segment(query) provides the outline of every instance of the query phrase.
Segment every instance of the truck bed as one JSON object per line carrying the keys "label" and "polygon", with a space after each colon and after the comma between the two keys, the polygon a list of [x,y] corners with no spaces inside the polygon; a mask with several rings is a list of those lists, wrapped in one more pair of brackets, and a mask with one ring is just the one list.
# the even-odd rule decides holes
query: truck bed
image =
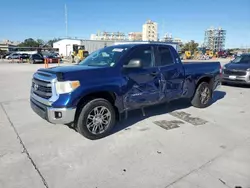
{"label": "truck bed", "polygon": [[193,74],[197,74],[201,73],[202,74],[207,73],[211,73],[211,72],[215,74],[216,72],[218,75],[218,71],[219,71],[221,67],[220,62],[216,61],[209,62],[195,61],[191,61],[187,62],[183,62],[183,64],[185,71],[186,75]]}

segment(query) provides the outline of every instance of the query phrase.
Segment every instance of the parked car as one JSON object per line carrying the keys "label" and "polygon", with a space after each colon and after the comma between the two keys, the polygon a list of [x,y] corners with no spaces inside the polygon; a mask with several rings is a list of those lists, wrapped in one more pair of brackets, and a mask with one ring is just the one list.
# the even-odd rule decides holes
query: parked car
{"label": "parked car", "polygon": [[31,64],[40,63],[44,63],[44,59],[42,55],[38,54],[32,54],[30,57],[30,62]]}
{"label": "parked car", "polygon": [[54,124],[65,124],[72,125],[80,133],[84,136],[90,139],[98,139],[108,135],[113,128],[117,120],[121,120],[121,114],[125,114],[126,118],[128,111],[141,108],[144,116],[144,107],[183,98],[189,100],[193,106],[200,108],[208,107],[211,103],[212,96],[215,89],[220,85],[221,73],[221,67],[219,62],[186,63],[182,64],[177,52],[171,45],[155,44],[150,44],[129,44],[109,46],[92,53],[85,59],[77,65],[56,67],[45,69],[40,69],[33,75],[30,102],[32,109],[41,117]]}
{"label": "parked car", "polygon": [[47,55],[48,63],[58,63],[58,60],[61,61],[61,58],[53,55],[49,55],[48,57]]}
{"label": "parked car", "polygon": [[4,59],[8,59],[8,58],[11,53],[7,53],[9,54],[5,54],[3,57]]}
{"label": "parked car", "polygon": [[6,59],[4,58],[11,53],[4,51],[0,49],[0,58],[3,59],[3,58]]}
{"label": "parked car", "polygon": [[59,53],[55,52],[54,51],[51,55],[55,56],[56,57],[60,57]]}
{"label": "parked car", "polygon": [[250,86],[250,54],[243,54],[239,56],[236,56],[234,60],[230,61],[230,63],[226,64],[223,68],[223,76],[222,83],[226,84],[227,83],[245,84],[249,84]]}
{"label": "parked car", "polygon": [[20,58],[23,59],[29,59],[30,57],[30,55],[26,53],[24,53],[20,55]]}
{"label": "parked car", "polygon": [[19,59],[21,55],[22,54],[17,53],[13,53],[8,56],[6,56],[8,60],[9,59]]}

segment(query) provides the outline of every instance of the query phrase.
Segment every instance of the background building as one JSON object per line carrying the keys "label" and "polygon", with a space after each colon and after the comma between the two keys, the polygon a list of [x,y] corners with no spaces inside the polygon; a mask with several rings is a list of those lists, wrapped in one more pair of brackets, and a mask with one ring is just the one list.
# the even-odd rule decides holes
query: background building
{"label": "background building", "polygon": [[21,43],[17,41],[3,40],[1,41],[0,42],[0,50],[3,51],[14,51],[14,50],[17,46],[17,45]]}
{"label": "background building", "polygon": [[128,40],[131,41],[142,41],[142,32],[130,32],[128,35]]}
{"label": "background building", "polygon": [[148,20],[143,26],[142,36],[142,40],[145,41],[158,41],[158,25],[157,23],[150,20]]}
{"label": "background building", "polygon": [[182,41],[180,38],[174,38],[173,41],[174,43],[178,43],[179,45],[184,43]]}
{"label": "background building", "polygon": [[16,46],[20,44],[22,42],[16,41],[12,41],[7,39],[3,39],[5,40],[0,41],[1,44],[6,44]]}
{"label": "background building", "polygon": [[205,31],[204,46],[208,49],[218,51],[224,50],[225,46],[226,32],[226,30],[224,30],[221,28],[210,28]]}
{"label": "background building", "polygon": [[159,41],[166,42],[171,42],[176,43],[180,45],[183,44],[182,40],[179,38],[173,38],[171,33],[166,33],[162,39]]}
{"label": "background building", "polygon": [[4,51],[9,52],[14,51],[14,49],[18,46],[15,45],[3,43],[0,42],[0,51]]}
{"label": "background building", "polygon": [[59,50],[59,54],[65,56],[70,56],[70,54],[73,50],[73,45],[84,45],[85,49],[90,53],[106,46],[110,46],[114,44],[114,41],[95,40],[90,40],[72,39],[63,39],[58,41],[54,43],[53,44],[53,48],[55,48]]}
{"label": "background building", "polygon": [[173,42],[173,38],[171,33],[166,33],[161,41],[168,42]]}
{"label": "background building", "polygon": [[105,32],[99,32],[96,34],[91,34],[91,35],[90,39],[93,40],[105,40],[109,41],[107,40],[116,41],[122,41],[126,39],[126,37],[124,33],[120,32],[107,32],[103,31]]}

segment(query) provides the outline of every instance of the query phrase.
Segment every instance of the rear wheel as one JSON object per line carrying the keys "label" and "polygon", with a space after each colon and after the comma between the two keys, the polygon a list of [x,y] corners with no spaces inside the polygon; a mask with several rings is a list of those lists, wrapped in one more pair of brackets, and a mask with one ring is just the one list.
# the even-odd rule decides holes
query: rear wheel
{"label": "rear wheel", "polygon": [[211,103],[212,95],[212,91],[208,83],[207,82],[204,82],[200,83],[195,92],[195,94],[192,100],[191,99],[191,104],[195,107],[200,108],[204,108],[208,107]]}
{"label": "rear wheel", "polygon": [[116,121],[115,112],[114,108],[110,102],[104,99],[99,98],[90,101],[83,106],[79,115],[79,117],[77,121],[76,126],[77,131],[85,137],[92,140],[99,139],[104,137],[108,135],[114,126]]}

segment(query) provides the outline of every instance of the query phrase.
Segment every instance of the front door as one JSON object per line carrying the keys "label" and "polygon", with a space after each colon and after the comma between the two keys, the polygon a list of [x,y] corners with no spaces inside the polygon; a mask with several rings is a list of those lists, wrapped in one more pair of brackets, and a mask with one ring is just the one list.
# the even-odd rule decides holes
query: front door
{"label": "front door", "polygon": [[144,106],[151,105],[159,102],[160,96],[160,76],[158,67],[155,67],[155,63],[154,52],[153,48],[150,46],[141,46],[143,47],[138,47],[127,57],[130,57],[126,60],[125,64],[129,62],[130,60],[135,59],[140,59],[142,63],[142,68],[136,68],[124,69],[124,74],[127,80],[126,88],[124,88],[126,93],[123,98],[124,106],[126,110],[140,108]]}
{"label": "front door", "polygon": [[185,76],[184,70],[183,66],[179,60],[179,58],[174,56],[175,54],[172,53],[170,48],[172,47],[168,46],[165,46],[161,45],[163,46],[158,46],[157,55],[157,62],[156,66],[159,66],[160,74],[161,90],[164,94],[167,101],[171,101],[172,100],[180,97],[183,93],[183,87]]}

